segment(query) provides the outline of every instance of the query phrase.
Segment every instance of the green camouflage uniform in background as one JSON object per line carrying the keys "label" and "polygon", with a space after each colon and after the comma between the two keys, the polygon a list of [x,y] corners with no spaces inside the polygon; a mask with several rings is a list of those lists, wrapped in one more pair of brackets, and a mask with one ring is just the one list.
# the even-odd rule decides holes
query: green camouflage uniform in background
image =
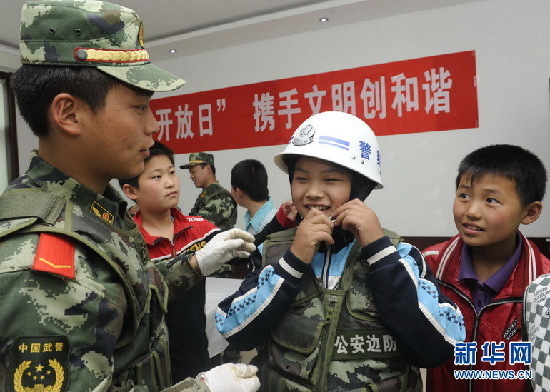
{"label": "green camouflage uniform in background", "polygon": [[191,216],[200,216],[211,221],[222,230],[229,230],[235,226],[237,219],[237,205],[230,193],[217,182],[210,185],[199,194],[194,205],[189,214]]}
{"label": "green camouflage uniform in background", "polygon": [[[109,188],[101,195],[81,185],[35,155],[26,174],[12,183],[0,198],[0,391],[29,391],[43,389],[53,391],[158,391],[170,386],[166,328],[163,316],[169,296],[187,288],[203,278],[190,267],[185,255],[169,265],[160,263],[155,266],[148,259],[146,246],[134,222],[125,214],[126,204],[113,188]],[[56,233],[74,245],[74,279],[33,269],[39,237],[42,232]],[[205,385],[189,379],[168,390],[173,391],[209,391]]]}

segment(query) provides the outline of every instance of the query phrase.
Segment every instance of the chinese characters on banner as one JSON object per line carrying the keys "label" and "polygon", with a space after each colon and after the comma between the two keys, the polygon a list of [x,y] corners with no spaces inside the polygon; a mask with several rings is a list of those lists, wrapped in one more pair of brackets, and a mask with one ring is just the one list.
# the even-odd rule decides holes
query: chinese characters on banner
{"label": "chinese characters on banner", "polygon": [[378,136],[474,128],[478,127],[478,115],[475,60],[475,50],[455,53],[303,76],[175,96],[151,100],[151,108],[159,123],[160,129],[155,138],[173,149],[176,154],[286,144],[296,128],[311,115],[328,110],[336,110],[351,113],[366,121]]}

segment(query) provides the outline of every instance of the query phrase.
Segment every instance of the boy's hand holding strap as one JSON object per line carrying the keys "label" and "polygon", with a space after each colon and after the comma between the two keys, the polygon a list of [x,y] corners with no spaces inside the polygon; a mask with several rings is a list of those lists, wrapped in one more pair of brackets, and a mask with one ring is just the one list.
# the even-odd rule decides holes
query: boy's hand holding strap
{"label": "boy's hand holding strap", "polygon": [[234,258],[247,258],[255,249],[254,240],[254,236],[247,232],[237,228],[235,228],[222,232],[213,237],[203,248],[195,253],[195,255],[200,271],[203,276],[208,276],[217,270],[228,261]]}

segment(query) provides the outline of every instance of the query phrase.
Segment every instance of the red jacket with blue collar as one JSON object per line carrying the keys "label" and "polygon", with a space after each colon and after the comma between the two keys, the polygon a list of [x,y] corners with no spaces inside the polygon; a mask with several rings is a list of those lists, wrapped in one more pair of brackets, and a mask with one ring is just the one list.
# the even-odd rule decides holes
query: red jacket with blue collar
{"label": "red jacket with blue collar", "polygon": [[[454,365],[455,358],[451,359],[441,366],[427,371],[427,391],[464,392],[468,391],[481,392],[524,392],[529,390],[529,380],[511,380],[507,372],[504,379],[466,379],[460,380],[455,378],[454,370],[512,370],[517,375],[519,371],[528,369],[523,363],[510,364],[509,342],[521,341],[525,334],[522,330],[523,297],[526,286],[538,276],[550,272],[550,261],[540,252],[535,244],[528,240],[520,233],[522,248],[518,263],[502,289],[490,303],[476,312],[470,290],[467,284],[459,280],[460,264],[463,242],[459,235],[445,242],[429,247],[422,252],[427,263],[440,283],[441,291],[458,306],[463,314],[466,331],[466,342],[477,342],[476,365]],[[505,342],[504,361],[492,364],[488,361],[482,361],[483,350],[482,345],[486,342]]]}

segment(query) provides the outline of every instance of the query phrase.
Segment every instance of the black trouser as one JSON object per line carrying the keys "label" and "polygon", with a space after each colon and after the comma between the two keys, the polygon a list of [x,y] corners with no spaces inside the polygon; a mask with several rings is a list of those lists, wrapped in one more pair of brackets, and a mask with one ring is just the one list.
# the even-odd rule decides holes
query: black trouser
{"label": "black trouser", "polygon": [[181,294],[174,300],[169,303],[168,310],[166,317],[166,323],[168,327],[170,343],[170,357],[172,380],[174,384],[188,377],[194,378],[199,372],[209,370],[211,366],[208,350],[208,340],[206,334],[206,319],[204,311],[205,299],[205,278],[202,281],[185,292]]}

